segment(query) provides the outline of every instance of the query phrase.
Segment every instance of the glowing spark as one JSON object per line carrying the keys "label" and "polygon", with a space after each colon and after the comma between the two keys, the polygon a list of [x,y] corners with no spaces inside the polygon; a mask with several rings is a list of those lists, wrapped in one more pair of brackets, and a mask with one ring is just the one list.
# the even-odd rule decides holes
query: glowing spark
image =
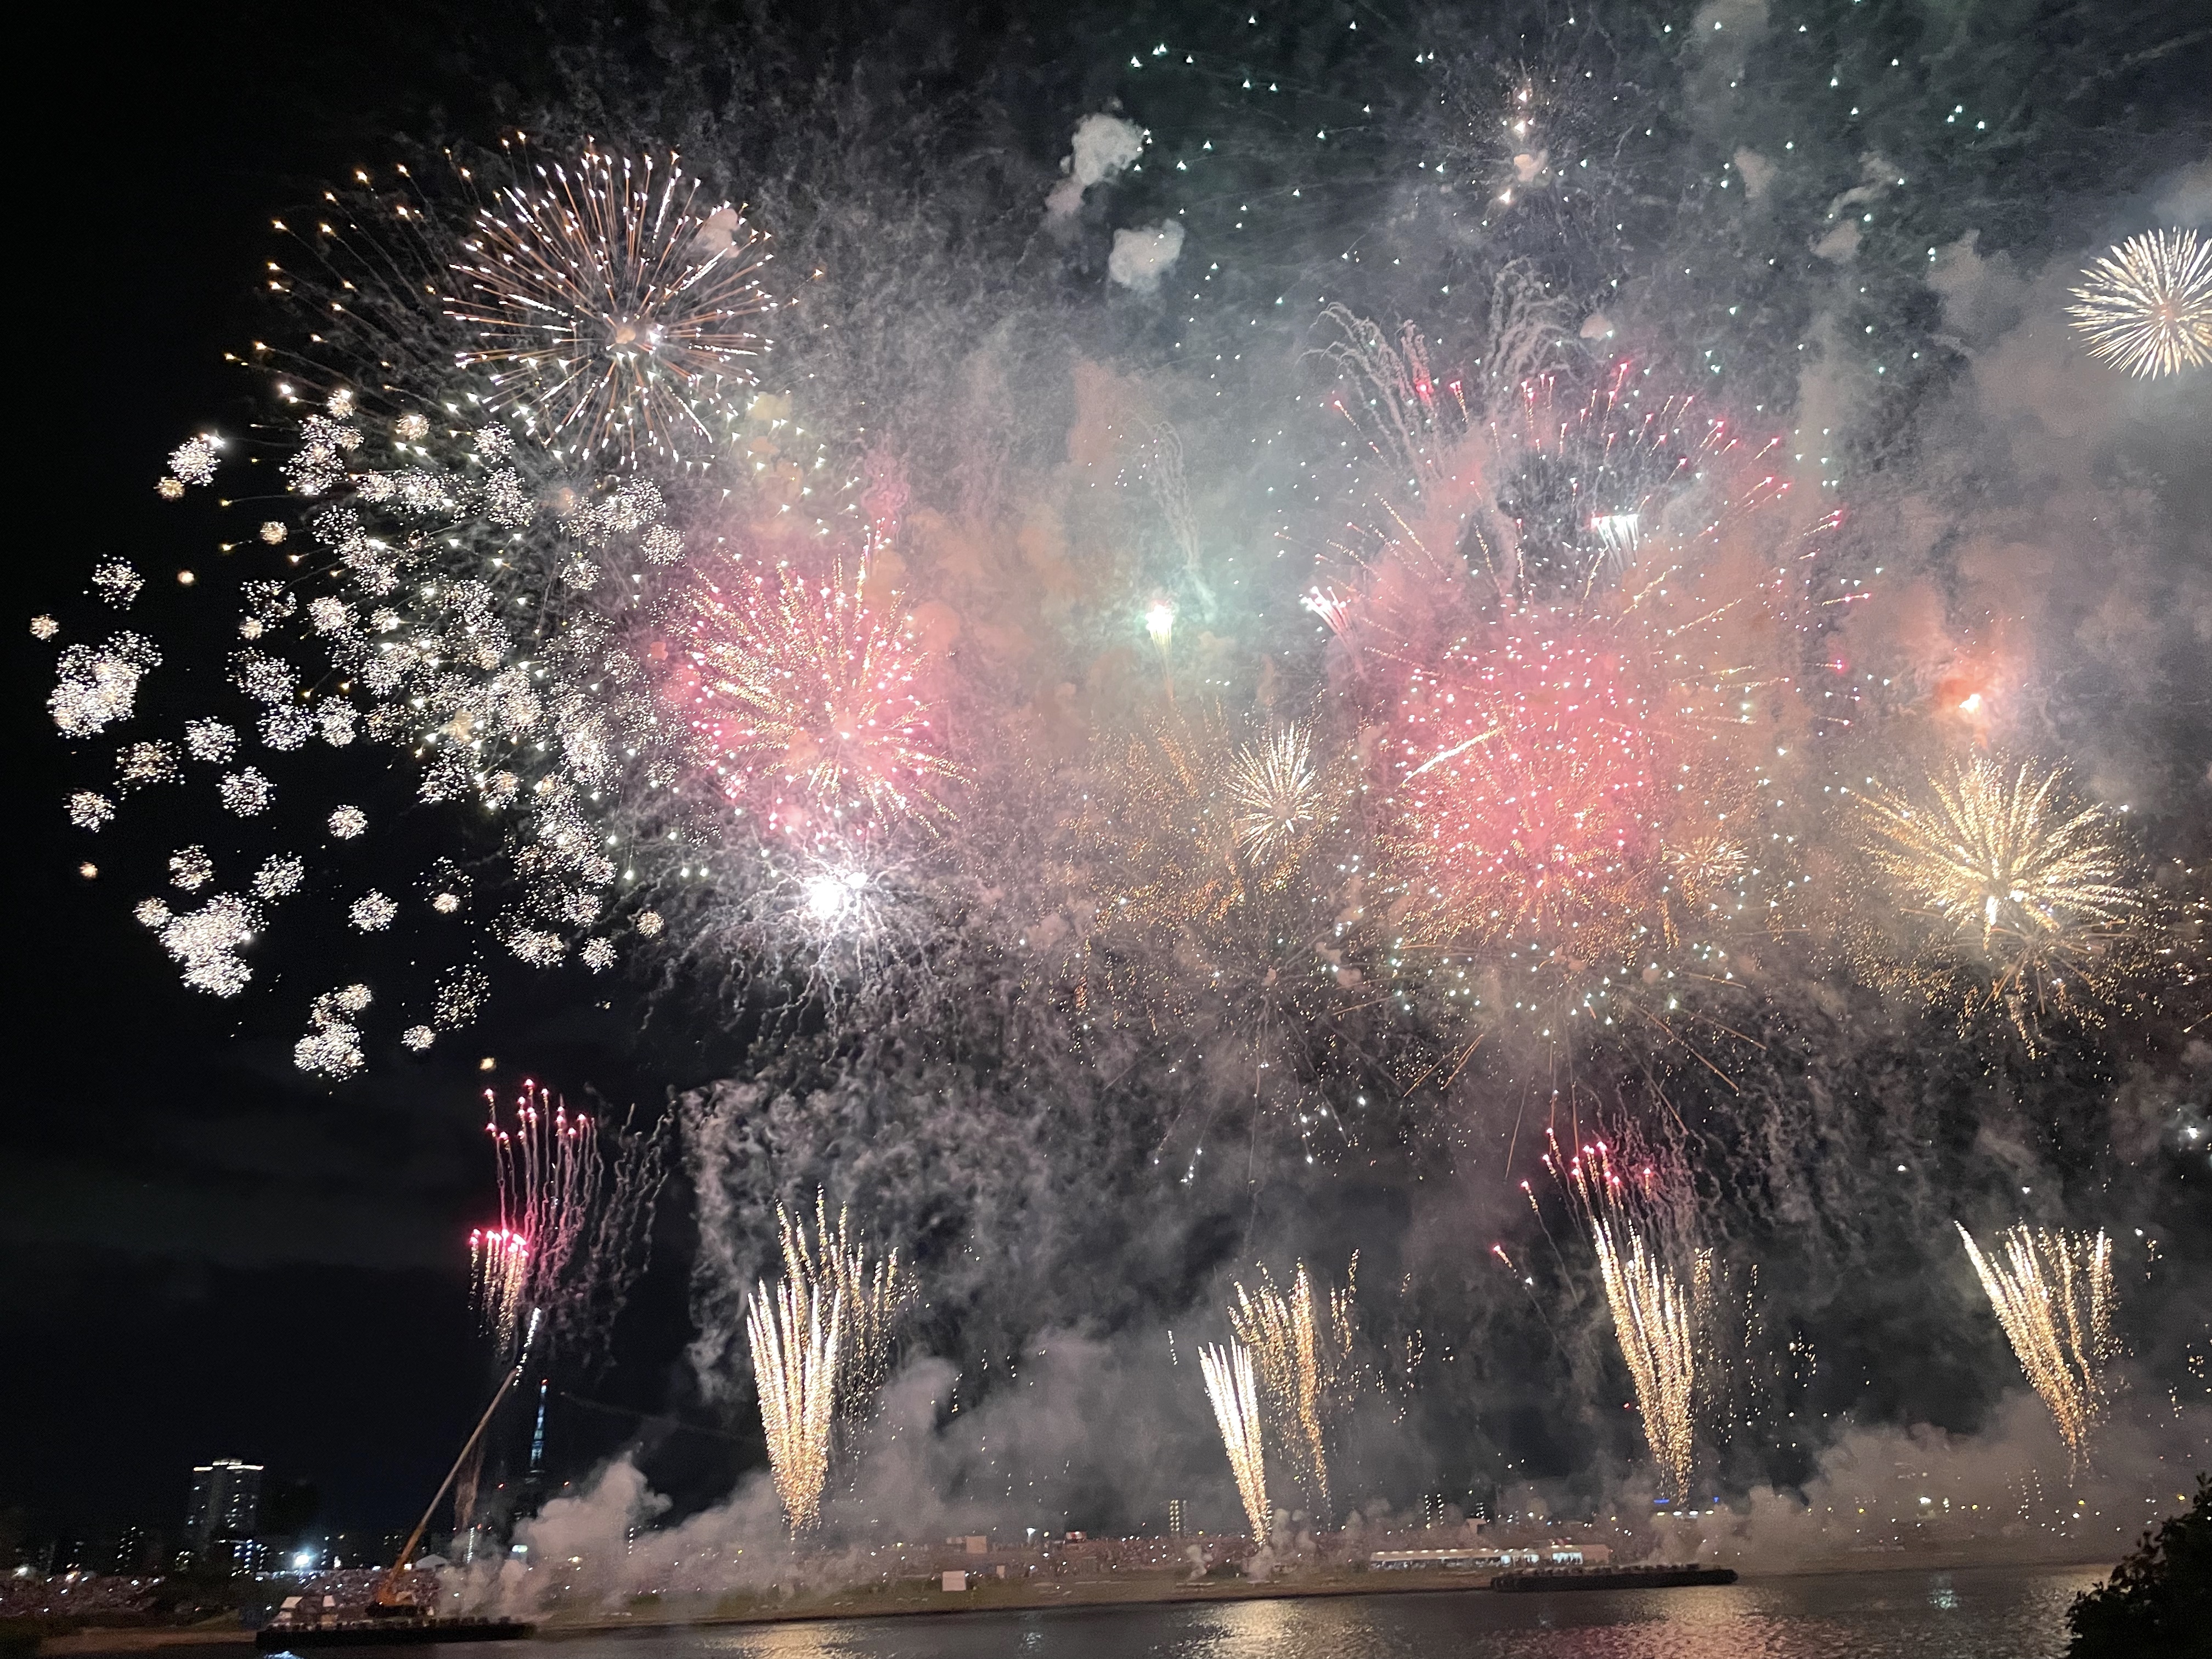
{"label": "glowing spark", "polygon": [[1145,622],[1147,631],[1155,644],[1164,649],[1168,646],[1175,624],[1176,614],[1175,607],[1166,600],[1157,600],[1149,606],[1145,614]]}
{"label": "glowing spark", "polygon": [[1226,1349],[1211,1343],[1201,1349],[1200,1358],[1205,1388],[1212,1407],[1255,1542],[1264,1547],[1270,1535],[1272,1516],[1267,1492],[1258,1393],[1250,1354],[1242,1345],[1232,1341]]}
{"label": "glowing spark", "polygon": [[1988,1297],[2030,1383],[2052,1413],[2077,1477],[2087,1465],[2088,1444],[2106,1402],[2105,1372],[2117,1352],[2111,1328],[2114,1295],[2110,1240],[2101,1230],[2094,1235],[2056,1230],[2032,1230],[2023,1224],[2000,1233],[2001,1259],[1988,1259],[1962,1224],[1958,1231]]}
{"label": "glowing spark", "polygon": [[2139,377],[2154,378],[2212,364],[2212,242],[2201,241],[2196,231],[2175,229],[2146,233],[2124,240],[2083,271],[2085,285],[2069,290],[2078,303],[2066,307],[2073,326],[2087,338],[2090,355]]}

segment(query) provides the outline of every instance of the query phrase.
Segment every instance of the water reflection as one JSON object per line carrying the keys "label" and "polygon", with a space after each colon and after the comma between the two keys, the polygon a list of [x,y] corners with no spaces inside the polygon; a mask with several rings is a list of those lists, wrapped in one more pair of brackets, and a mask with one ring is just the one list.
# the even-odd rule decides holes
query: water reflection
{"label": "water reflection", "polygon": [[502,1649],[445,1650],[441,1659],[1701,1659],[1741,1655],[1763,1659],[2057,1659],[2066,1646],[2063,1613],[2073,1595],[2101,1576],[2094,1570],[1995,1569],[1940,1572],[1888,1572],[1753,1580],[1724,1587],[1504,1595],[1471,1589],[1223,1603],[975,1613],[784,1625],[702,1627]]}

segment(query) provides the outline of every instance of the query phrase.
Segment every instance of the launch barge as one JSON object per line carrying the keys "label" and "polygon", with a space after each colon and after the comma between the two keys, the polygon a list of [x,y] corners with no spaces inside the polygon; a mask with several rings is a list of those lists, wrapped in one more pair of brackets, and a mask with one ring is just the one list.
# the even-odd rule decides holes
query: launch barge
{"label": "launch barge", "polygon": [[1491,1589],[1506,1592],[1635,1589],[1731,1584],[1739,1577],[1733,1569],[1686,1564],[1589,1568],[1566,1567],[1519,1571],[1498,1575],[1490,1581]]}
{"label": "launch barge", "polygon": [[380,1648],[453,1643],[518,1640],[534,1635],[535,1625],[517,1620],[451,1617],[381,1617],[313,1623],[271,1624],[257,1633],[256,1646],[261,1652],[303,1652],[331,1648]]}

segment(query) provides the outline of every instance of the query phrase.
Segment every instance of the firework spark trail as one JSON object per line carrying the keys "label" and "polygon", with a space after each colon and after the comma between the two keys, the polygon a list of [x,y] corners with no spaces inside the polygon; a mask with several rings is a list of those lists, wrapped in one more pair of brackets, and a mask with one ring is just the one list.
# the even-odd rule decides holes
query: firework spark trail
{"label": "firework spark trail", "polygon": [[842,1297],[831,1293],[825,1320],[822,1297],[803,1279],[787,1279],[758,1285],[747,1302],[746,1326],[765,1437],[777,1492],[793,1535],[818,1525],[830,1453],[843,1310]]}
{"label": "firework spark trail", "polygon": [[1978,960],[1990,976],[1986,991],[1969,999],[1968,1012],[1983,1002],[2002,1010],[2032,1048],[2039,1045],[2038,1018],[2057,1008],[2087,1015],[2090,1002],[2110,991],[2108,962],[2146,911],[2145,897],[2131,880],[2130,856],[2113,816],[2099,805],[2080,806],[2070,799],[2065,769],[1978,757],[1959,764],[1949,781],[1930,778],[1924,797],[1915,801],[1873,787],[1860,797],[1861,822],[1867,854],[1913,913],[1929,921],[1936,950],[1965,951]]}
{"label": "firework spark trail", "polygon": [[2195,230],[2153,231],[2127,239],[2083,271],[2086,283],[2069,291],[2078,303],[2066,307],[2073,326],[2087,338],[2091,356],[2142,378],[2155,378],[2212,364],[2212,241],[2202,241]]}
{"label": "firework spark trail", "polygon": [[1634,1382],[1647,1439],[1670,1494],[1679,1500],[1688,1494],[1693,1456],[1694,1326],[1691,1301],[1672,1271],[1655,1257],[1633,1227],[1600,1220],[1592,1226],[1592,1236],[1620,1348]]}
{"label": "firework spark trail", "polygon": [[1281,1445],[1316,1516],[1325,1517],[1331,1508],[1326,1433],[1350,1401],[1355,1375],[1352,1361],[1353,1310],[1358,1260],[1355,1253],[1344,1289],[1318,1295],[1304,1261],[1297,1262],[1290,1288],[1279,1289],[1264,1272],[1256,1294],[1237,1283],[1229,1311],[1231,1327],[1240,1352],[1253,1357]]}
{"label": "firework spark trail", "polygon": [[1218,1424],[1255,1545],[1265,1547],[1271,1534],[1272,1514],[1267,1492],[1259,1396],[1250,1353],[1241,1343],[1232,1341],[1226,1348],[1211,1343],[1201,1349],[1200,1357],[1204,1384]]}
{"label": "firework spark trail", "polygon": [[1954,1223],[1982,1285],[2030,1384],[2051,1410],[2077,1477],[2087,1468],[2089,1444],[2106,1402],[2106,1371],[2118,1352],[2111,1328],[2114,1297],[2110,1238],[2100,1230],[2094,1235],[2017,1225],[1999,1234],[2000,1255],[1995,1261],[1984,1255],[1963,1224]]}
{"label": "firework spark trail", "polygon": [[758,283],[765,241],[729,203],[701,209],[698,185],[673,164],[586,150],[572,162],[537,167],[538,184],[507,186],[478,216],[454,272],[463,293],[447,301],[447,314],[473,331],[473,343],[459,355],[462,367],[485,366],[500,406],[516,408],[589,456],[609,452],[626,464],[647,449],[678,460],[685,441],[702,450],[729,441],[728,398],[755,385],[752,363],[768,347],[750,325],[774,307]]}
{"label": "firework spark trail", "polygon": [[572,1292],[593,1220],[602,1167],[595,1122],[585,1115],[570,1115],[558,1100],[526,1079],[515,1103],[513,1127],[501,1126],[495,1094],[486,1090],[487,1132],[494,1146],[501,1216],[498,1226],[472,1233],[471,1244],[479,1313],[503,1352],[513,1346],[525,1311],[551,1312]]}
{"label": "firework spark trail", "polygon": [[477,1230],[471,1233],[471,1301],[487,1333],[492,1335],[501,1353],[513,1349],[518,1333],[520,1312],[526,1303],[532,1254],[528,1238],[503,1226]]}
{"label": "firework spark trail", "polygon": [[833,1225],[826,1212],[826,1195],[818,1188],[812,1225],[777,1206],[779,1238],[788,1280],[803,1285],[817,1303],[829,1298],[842,1310],[834,1385],[838,1414],[849,1419],[866,1415],[889,1373],[891,1344],[896,1321],[914,1296],[914,1286],[896,1249],[872,1265],[865,1245],[853,1238],[847,1209],[841,1208]]}
{"label": "firework spark trail", "polygon": [[1698,1282],[1710,1283],[1711,1264],[1693,1250],[1689,1280],[1662,1255],[1659,1242],[1664,1230],[1655,1170],[1646,1167],[1639,1182],[1625,1177],[1614,1168],[1609,1146],[1601,1141],[1584,1148],[1562,1169],[1555,1144],[1544,1160],[1577,1206],[1590,1234],[1618,1343],[1633,1382],[1647,1440],[1668,1494],[1679,1500],[1689,1492],[1694,1457],[1694,1413],[1699,1380]]}

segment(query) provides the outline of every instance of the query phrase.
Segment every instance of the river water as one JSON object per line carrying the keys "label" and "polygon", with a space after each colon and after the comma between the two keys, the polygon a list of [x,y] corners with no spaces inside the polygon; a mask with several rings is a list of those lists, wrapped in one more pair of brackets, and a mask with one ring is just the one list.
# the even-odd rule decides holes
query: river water
{"label": "river water", "polygon": [[1478,1590],[1185,1605],[1012,1611],[769,1626],[729,1626],[495,1648],[441,1648],[441,1659],[2057,1659],[2067,1644],[2064,1614],[2071,1596],[2103,1576],[2098,1570],[1984,1568],[1944,1571],[1888,1571],[1758,1579],[1723,1587],[1506,1595]]}

